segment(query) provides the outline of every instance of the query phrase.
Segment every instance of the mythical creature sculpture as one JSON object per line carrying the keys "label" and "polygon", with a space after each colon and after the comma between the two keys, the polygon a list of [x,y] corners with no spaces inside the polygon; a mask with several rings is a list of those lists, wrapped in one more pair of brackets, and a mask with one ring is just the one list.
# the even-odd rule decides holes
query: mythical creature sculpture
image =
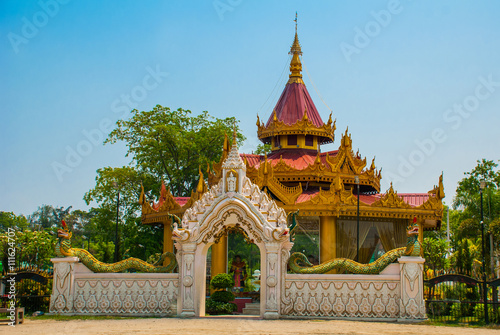
{"label": "mythical creature sculpture", "polygon": [[[82,263],[92,271],[98,273],[121,272],[130,269],[134,269],[138,271],[145,272],[157,273],[172,272],[177,266],[177,262],[174,254],[170,252],[167,252],[161,255],[160,259],[154,264],[150,264],[142,260],[135,258],[129,258],[116,263],[109,264],[101,262],[84,249],[72,248],[71,243],[72,232],[70,232],[64,220],[62,222],[62,229],[58,229],[58,241],[55,248],[56,255],[59,257],[78,257]],[[166,258],[170,259],[170,263],[166,266],[159,266]]]}
{"label": "mythical creature sculpture", "polygon": [[283,219],[281,224],[276,228],[272,231],[272,235],[275,240],[279,241],[284,238],[288,237],[296,226],[297,225],[296,216],[298,215],[299,211],[298,209],[297,211],[289,213],[286,217],[287,218],[290,216],[292,217],[292,223],[288,228],[286,224],[286,219]]}
{"label": "mythical creature sculpture", "polygon": [[176,240],[184,241],[190,238],[191,234],[189,230],[182,227],[182,223],[180,218],[174,214],[168,214],[169,217],[172,221],[171,229],[172,231],[172,237],[175,241]]}
{"label": "mythical creature sculpture", "polygon": [[407,232],[407,243],[406,247],[394,249],[387,252],[374,262],[366,264],[362,264],[346,258],[336,258],[315,266],[312,265],[304,254],[296,252],[291,255],[288,262],[291,271],[295,273],[308,274],[322,274],[334,269],[346,270],[351,273],[358,274],[377,274],[384,270],[387,266],[402,256],[420,256],[420,251],[421,247],[418,238],[419,228],[415,217],[413,224],[408,227]]}

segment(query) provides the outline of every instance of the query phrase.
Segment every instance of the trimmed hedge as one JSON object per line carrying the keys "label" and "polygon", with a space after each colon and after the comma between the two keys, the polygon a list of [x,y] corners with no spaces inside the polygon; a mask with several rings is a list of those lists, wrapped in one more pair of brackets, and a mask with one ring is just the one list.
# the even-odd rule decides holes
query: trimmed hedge
{"label": "trimmed hedge", "polygon": [[221,290],[233,287],[234,285],[234,279],[229,274],[223,273],[222,273],[215,275],[210,282],[210,284],[212,288],[217,290]]}

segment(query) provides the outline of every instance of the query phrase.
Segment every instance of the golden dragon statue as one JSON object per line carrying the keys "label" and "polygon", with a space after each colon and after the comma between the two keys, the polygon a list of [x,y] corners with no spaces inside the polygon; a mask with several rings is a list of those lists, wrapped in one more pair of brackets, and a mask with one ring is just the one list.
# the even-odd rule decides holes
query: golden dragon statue
{"label": "golden dragon statue", "polygon": [[[172,272],[177,266],[177,262],[174,254],[170,252],[163,253],[158,261],[154,264],[150,264],[140,259],[134,258],[130,258],[111,264],[101,262],[86,250],[71,247],[71,242],[72,232],[70,232],[64,220],[62,220],[62,229],[58,229],[57,233],[58,239],[55,250],[57,257],[78,257],[82,263],[92,271],[98,273],[121,272],[132,269],[142,272],[159,273],[163,273]],[[160,266],[166,258],[170,259],[170,263],[165,266]]]}
{"label": "golden dragon statue", "polygon": [[407,243],[406,247],[397,248],[389,251],[372,263],[362,264],[347,258],[336,258],[315,266],[312,265],[304,254],[297,252],[293,253],[290,257],[288,263],[290,270],[295,273],[306,274],[322,274],[334,269],[345,270],[349,273],[358,274],[377,274],[383,271],[387,266],[395,261],[402,256],[420,256],[421,245],[418,239],[419,228],[415,217],[413,223],[407,228]]}

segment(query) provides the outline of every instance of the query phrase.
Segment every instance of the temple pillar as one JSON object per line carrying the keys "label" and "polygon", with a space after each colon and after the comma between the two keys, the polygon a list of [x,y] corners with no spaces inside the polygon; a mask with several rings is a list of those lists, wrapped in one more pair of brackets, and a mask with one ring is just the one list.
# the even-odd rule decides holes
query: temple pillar
{"label": "temple pillar", "polygon": [[227,234],[219,239],[219,243],[216,243],[211,246],[212,250],[211,255],[211,278],[220,273],[227,273],[227,251],[228,239]]}
{"label": "temple pillar", "polygon": [[[168,252],[174,252],[172,236],[172,232],[170,223],[164,224],[164,230],[163,234],[164,238],[163,249],[163,253]],[[170,261],[166,259],[163,264],[164,266],[168,265]]]}
{"label": "temple pillar", "polygon": [[403,256],[398,259],[400,266],[400,282],[401,292],[399,321],[406,321],[410,320],[415,321],[420,321],[426,318],[426,312],[424,295],[423,270],[425,260],[420,257],[413,257]]}
{"label": "temple pillar", "polygon": [[[336,236],[336,218],[332,216],[320,216],[320,264],[336,257],[336,243],[337,245]],[[333,273],[332,271],[328,273]]]}

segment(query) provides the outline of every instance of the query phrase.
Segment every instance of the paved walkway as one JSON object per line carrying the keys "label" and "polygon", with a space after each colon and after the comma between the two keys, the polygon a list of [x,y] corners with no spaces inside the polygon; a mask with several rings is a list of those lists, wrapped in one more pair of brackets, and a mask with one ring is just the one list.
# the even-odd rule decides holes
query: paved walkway
{"label": "paved walkway", "polygon": [[392,335],[401,334],[409,335],[413,334],[417,335],[432,334],[439,335],[456,334],[465,335],[500,334],[500,329],[491,329],[456,327],[441,327],[413,324],[344,321],[330,320],[277,320],[273,321],[261,320],[249,317],[241,317],[237,318],[231,317],[211,317],[209,318],[183,319],[175,318],[151,318],[100,320],[79,320],[63,321],[30,319],[25,321],[25,324],[12,327],[5,325],[0,325],[0,334],[22,334],[31,335],[66,334],[70,335],[93,334],[132,334],[136,335],[149,334],[215,335],[224,334],[230,335],[239,334],[270,334],[275,335],[304,334],[388,334]]}

